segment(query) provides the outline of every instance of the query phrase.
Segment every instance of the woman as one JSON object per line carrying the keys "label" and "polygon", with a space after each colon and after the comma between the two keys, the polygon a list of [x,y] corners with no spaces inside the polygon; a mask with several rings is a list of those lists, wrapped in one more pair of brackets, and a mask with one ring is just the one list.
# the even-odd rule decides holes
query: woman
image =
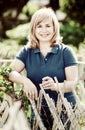
{"label": "woman", "polygon": [[[56,91],[58,91],[58,87],[55,83],[54,81],[54,77],[56,77],[58,81],[62,91],[69,102],[74,106],[76,102],[72,92],[74,88],[75,89],[78,77],[78,71],[77,62],[74,54],[70,47],[67,46],[62,43],[61,42],[59,24],[55,14],[51,9],[47,8],[42,8],[34,13],[31,20],[30,25],[29,39],[29,43],[25,46],[22,49],[16,57],[16,58],[11,65],[15,69],[9,75],[9,80],[23,85],[23,88],[25,92],[27,97],[32,99],[33,100],[37,99],[40,88],[39,84],[41,84],[44,89],[46,93],[48,93],[51,98],[55,101],[55,104],[57,101],[57,97],[58,95]],[[51,130],[52,128],[53,122],[53,118],[52,120],[50,112],[48,109],[47,105],[44,100],[42,104],[43,107],[41,116],[45,126],[47,130]],[[25,68],[27,73],[27,77],[21,75],[20,72]],[[43,114],[46,112],[47,116],[46,118]],[[64,85],[64,81],[65,79],[65,83]]]}

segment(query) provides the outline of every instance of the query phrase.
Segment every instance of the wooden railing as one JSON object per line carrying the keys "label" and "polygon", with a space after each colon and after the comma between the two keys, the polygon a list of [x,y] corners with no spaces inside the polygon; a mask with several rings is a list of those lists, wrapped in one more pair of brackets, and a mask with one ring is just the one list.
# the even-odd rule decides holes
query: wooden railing
{"label": "wooden railing", "polygon": [[[43,97],[42,99],[43,95],[48,105],[50,111],[54,120],[53,119],[53,123],[52,130],[68,130],[64,128],[66,128],[70,120],[71,123],[70,130],[85,130],[85,105],[81,104],[81,102],[76,92],[77,91],[73,91],[74,94],[76,99],[76,105],[72,110],[71,104],[66,100],[68,99],[64,98],[63,94],[59,86],[56,78],[55,77],[55,81],[59,88],[58,99],[56,107],[54,103],[54,102],[44,90],[42,86],[40,84],[40,88],[41,88],[38,100],[38,105],[36,106],[35,102],[31,100],[30,101],[32,107],[35,115],[35,121],[33,125],[33,129],[31,129],[30,124],[27,119],[25,115],[24,116],[24,112],[21,108],[21,101],[19,101],[13,102],[13,100],[10,96],[6,95],[5,96],[3,101],[0,105],[0,114],[2,114],[2,120],[0,120],[0,124],[1,130],[22,130],[20,129],[27,130],[37,130],[38,126],[40,129],[41,130],[47,130],[44,125],[40,116],[41,108],[41,104]],[[60,117],[60,116],[62,113],[62,111],[66,113],[64,114],[67,114],[68,118],[64,124],[63,123]],[[65,108],[65,109],[61,107],[64,106]]]}
{"label": "wooden railing", "polygon": [[[33,125],[34,125],[32,130],[37,130],[38,126],[40,129],[41,130],[46,130],[46,128],[44,126],[41,118],[40,116],[41,104],[43,95],[48,105],[50,111],[54,119],[53,123],[52,130],[65,130],[65,128],[67,124],[69,121],[70,119],[71,125],[71,130],[80,130],[84,130],[85,128],[85,104],[81,104],[82,101],[85,101],[85,92],[84,83],[85,77],[83,77],[84,74],[85,66],[85,62],[81,61],[78,61],[79,73],[79,78],[80,78],[78,82],[80,86],[81,90],[80,91],[80,96],[75,89],[73,92],[75,96],[76,100],[76,105],[74,109],[72,109],[71,105],[64,97],[62,92],[60,88],[59,89],[59,95],[57,103],[57,105],[56,107],[53,101],[49,96],[44,90],[42,86],[40,86],[41,88],[38,100],[38,105],[36,106],[35,102],[30,100],[31,105],[35,114],[35,121]],[[0,124],[1,130],[13,130],[11,129],[18,130],[22,130],[20,129],[27,130],[31,130],[30,123],[27,119],[25,115],[24,116],[24,112],[21,108],[21,101],[19,101],[13,102],[13,99],[9,96],[5,94],[3,102],[0,103],[0,114],[2,114],[1,121],[0,119]],[[68,119],[64,125],[62,122],[60,116],[62,109],[62,105],[66,106],[65,107],[66,112],[68,115]],[[1,59],[0,61],[0,65],[5,64],[9,64],[14,60],[12,59]],[[59,87],[57,80],[55,78],[55,81],[58,87]],[[83,125],[82,129],[81,128],[82,122],[81,122],[83,119]],[[83,82],[82,83],[82,78],[83,78]],[[21,124],[20,126],[20,122],[22,122]]]}

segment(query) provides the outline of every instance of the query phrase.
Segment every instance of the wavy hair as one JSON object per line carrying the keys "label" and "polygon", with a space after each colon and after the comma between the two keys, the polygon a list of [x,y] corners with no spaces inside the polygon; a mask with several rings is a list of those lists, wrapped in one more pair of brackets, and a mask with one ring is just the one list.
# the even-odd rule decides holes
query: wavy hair
{"label": "wavy hair", "polygon": [[40,9],[34,13],[31,19],[30,23],[29,38],[29,47],[31,48],[35,48],[33,49],[38,48],[39,48],[39,41],[36,36],[35,33],[36,26],[45,19],[51,19],[53,23],[54,31],[53,38],[52,36],[50,43],[51,41],[51,46],[53,46],[53,45],[58,43],[61,42],[61,38],[62,39],[60,35],[60,31],[58,19],[57,19],[56,15],[52,9],[48,8],[42,8]]}

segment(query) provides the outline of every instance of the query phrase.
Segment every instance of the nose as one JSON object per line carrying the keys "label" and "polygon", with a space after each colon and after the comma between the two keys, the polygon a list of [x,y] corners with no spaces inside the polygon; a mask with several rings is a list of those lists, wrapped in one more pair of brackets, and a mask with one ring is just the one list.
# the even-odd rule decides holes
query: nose
{"label": "nose", "polygon": [[44,32],[46,32],[46,27],[42,27],[42,32],[46,33]]}

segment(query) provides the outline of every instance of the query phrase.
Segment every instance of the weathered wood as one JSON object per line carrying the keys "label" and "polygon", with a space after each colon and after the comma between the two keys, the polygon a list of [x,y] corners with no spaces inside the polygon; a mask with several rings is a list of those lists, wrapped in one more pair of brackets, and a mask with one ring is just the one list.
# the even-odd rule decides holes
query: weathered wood
{"label": "weathered wood", "polygon": [[[56,106],[53,101],[49,96],[44,90],[42,86],[43,85],[40,85],[41,89],[39,95],[38,102],[37,106],[34,101],[30,100],[31,104],[32,107],[35,115],[35,121],[33,125],[34,125],[32,130],[37,130],[39,126],[40,130],[46,130],[46,129],[43,123],[40,115],[41,113],[41,107],[42,97],[44,96],[45,99],[48,105],[50,111],[54,119],[53,126],[52,125],[52,130],[65,130],[65,127],[70,120],[71,123],[70,130],[81,130],[85,129],[85,96],[85,85],[84,87],[85,74],[84,69],[85,71],[85,64],[80,62],[78,63],[79,71],[79,82],[78,80],[79,89],[78,91],[76,90],[73,91],[76,101],[76,105],[73,110],[71,105],[64,96],[62,92],[60,87],[56,78],[54,78],[57,85],[59,89],[58,96],[58,100]],[[31,130],[30,123],[29,121],[28,123],[27,117],[26,117],[24,112],[21,108],[20,110],[21,103],[13,100],[11,97],[5,94],[4,97],[3,102],[0,102],[0,113],[1,115],[0,126],[2,129],[3,130],[22,130],[20,129],[27,130]],[[61,120],[60,115],[62,111],[62,105],[64,105],[66,111],[65,112],[67,113],[68,117],[67,121],[63,124]],[[8,61],[1,61],[3,63]],[[82,128],[83,129],[81,129],[81,125],[83,125]],[[83,102],[84,102],[84,103],[80,103]],[[20,124],[21,121],[21,126]],[[10,62],[9,60],[8,62]],[[79,90],[79,94],[78,92]],[[81,121],[82,119],[82,123]]]}

